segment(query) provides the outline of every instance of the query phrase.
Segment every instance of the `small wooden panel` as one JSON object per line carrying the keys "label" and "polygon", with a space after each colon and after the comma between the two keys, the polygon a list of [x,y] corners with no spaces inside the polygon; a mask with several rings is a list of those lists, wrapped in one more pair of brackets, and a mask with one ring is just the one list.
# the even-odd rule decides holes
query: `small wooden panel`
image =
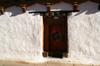
{"label": "small wooden panel", "polygon": [[48,52],[43,52],[43,57],[48,57]]}
{"label": "small wooden panel", "polygon": [[50,56],[60,58],[62,58],[62,52],[51,52],[50,50],[49,55]]}
{"label": "small wooden panel", "polygon": [[65,56],[67,58],[68,57],[68,53],[64,53],[62,54],[64,58]]}

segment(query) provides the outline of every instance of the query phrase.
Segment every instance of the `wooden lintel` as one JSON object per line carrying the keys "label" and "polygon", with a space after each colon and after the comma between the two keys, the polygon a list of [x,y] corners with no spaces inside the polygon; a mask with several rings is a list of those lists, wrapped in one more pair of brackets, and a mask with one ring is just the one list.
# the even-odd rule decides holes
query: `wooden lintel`
{"label": "wooden lintel", "polygon": [[79,10],[68,10],[66,11],[41,11],[29,12],[30,14],[33,13],[50,13],[55,12],[53,13],[58,12],[64,13],[65,12],[65,13],[74,12],[79,12]]}

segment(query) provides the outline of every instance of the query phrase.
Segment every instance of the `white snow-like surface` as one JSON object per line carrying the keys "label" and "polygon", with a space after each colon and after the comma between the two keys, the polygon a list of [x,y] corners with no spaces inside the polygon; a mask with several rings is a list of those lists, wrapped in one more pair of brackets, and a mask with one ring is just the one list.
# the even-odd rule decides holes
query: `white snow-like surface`
{"label": "white snow-like surface", "polygon": [[[57,59],[59,58],[44,58],[42,55],[42,20],[42,16],[39,15],[41,14],[30,14],[27,12],[32,11],[46,11],[46,6],[38,4],[33,5],[29,7],[27,7],[27,11],[26,13],[22,13],[22,9],[19,7],[13,6],[5,10],[5,14],[1,15],[0,13],[0,59],[24,59],[30,60],[28,59],[35,61],[49,61],[47,60],[56,61],[63,61],[80,62],[96,63],[100,63],[100,27],[100,11],[98,11],[98,3],[88,2],[90,1],[83,3],[79,5],[79,8],[80,12],[72,13],[72,15],[68,16],[68,27],[69,47],[69,57],[67,58]],[[51,10],[72,10],[73,8],[74,7],[70,4],[67,4],[63,2],[56,4],[51,6]]]}

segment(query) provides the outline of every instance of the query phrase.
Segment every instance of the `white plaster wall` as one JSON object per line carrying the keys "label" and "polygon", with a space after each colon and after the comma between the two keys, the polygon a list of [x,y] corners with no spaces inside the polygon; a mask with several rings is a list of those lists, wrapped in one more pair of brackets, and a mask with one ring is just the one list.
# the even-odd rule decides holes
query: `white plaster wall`
{"label": "white plaster wall", "polygon": [[71,60],[82,62],[96,62],[100,63],[100,48],[99,50],[100,44],[100,11],[98,11],[98,5],[97,3],[89,2],[85,2],[87,3],[80,4],[79,7],[80,12],[78,13],[73,13],[72,15],[68,17],[69,37],[69,51]]}
{"label": "white plaster wall", "polygon": [[36,3],[33,7],[31,6],[26,9],[28,10],[27,13],[22,13],[22,9],[19,7],[13,6],[11,7],[6,9],[5,12],[6,10],[5,14],[1,15],[0,16],[0,59],[7,59],[5,58],[12,59],[28,59],[37,60],[37,61],[41,60],[42,56],[42,17],[38,14],[29,14],[28,11],[32,9],[29,8],[35,9],[33,10],[37,10],[39,9],[35,7],[40,7],[39,11],[40,9],[41,11],[45,9],[46,9],[45,6],[37,4]]}
{"label": "white plaster wall", "polygon": [[[1,15],[0,13],[0,59],[30,59],[34,61],[49,61],[47,60],[56,61],[69,61],[74,62],[72,61],[79,62],[83,62],[96,63],[100,63],[100,51],[99,47],[100,41],[100,18],[100,13],[98,10],[98,4],[96,3],[90,2],[86,2],[84,3],[79,5],[79,10],[81,10],[81,11],[76,13],[72,13],[72,15],[68,16],[68,25],[69,33],[68,31],[69,37],[69,57],[67,58],[61,58],[63,59],[55,58],[44,58],[42,55],[42,17],[38,14],[30,14],[27,12],[32,11],[46,11],[46,6],[38,4],[33,5],[29,7],[27,7],[27,11],[26,13],[22,13],[22,11],[20,7],[13,6],[5,10],[6,11],[4,15]],[[51,6],[51,10],[72,10],[73,8],[74,7],[70,4],[67,4],[63,2],[60,3],[55,5],[53,5]]]}

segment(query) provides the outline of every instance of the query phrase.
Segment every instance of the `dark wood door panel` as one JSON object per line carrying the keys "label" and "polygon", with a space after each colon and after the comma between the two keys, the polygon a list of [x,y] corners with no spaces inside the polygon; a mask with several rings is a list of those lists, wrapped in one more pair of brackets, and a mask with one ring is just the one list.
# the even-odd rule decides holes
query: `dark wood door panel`
{"label": "dark wood door panel", "polygon": [[49,44],[49,48],[50,50],[48,51],[60,51],[61,53],[62,49],[62,41],[63,43],[62,38],[63,38],[62,33],[62,25],[50,25],[49,28],[50,33],[49,34],[49,40],[50,38],[49,42],[50,40]]}

